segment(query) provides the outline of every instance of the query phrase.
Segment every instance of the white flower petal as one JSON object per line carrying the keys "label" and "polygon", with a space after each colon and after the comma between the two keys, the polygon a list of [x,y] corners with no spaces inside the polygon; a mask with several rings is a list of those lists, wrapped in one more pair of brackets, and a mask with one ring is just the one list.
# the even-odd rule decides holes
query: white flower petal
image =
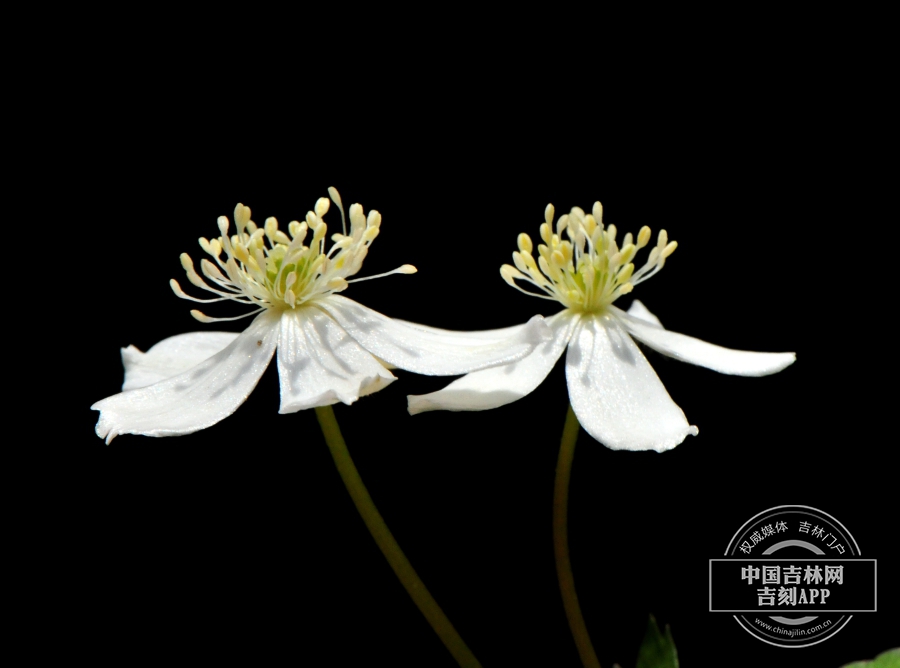
{"label": "white flower petal", "polygon": [[237,338],[238,333],[197,331],[178,335],[167,338],[154,345],[145,354],[133,345],[121,349],[122,359],[125,372],[123,391],[144,387],[179,374],[189,369],[224,349]]}
{"label": "white flower petal", "polygon": [[537,316],[511,336],[499,341],[485,341],[477,336],[469,338],[465,333],[414,326],[393,320],[356,302],[336,294],[317,301],[316,305],[326,311],[365,349],[391,365],[425,375],[455,375],[519,360],[529,354],[536,345],[552,336],[542,317]]}
{"label": "white flower petal", "polygon": [[[394,318],[392,318],[393,322],[440,337],[444,340],[451,342],[467,341],[499,342],[521,333],[523,329],[529,326],[527,323],[499,329],[471,331],[447,330]],[[545,321],[549,324],[549,318]]]}
{"label": "white flower petal", "polygon": [[571,405],[582,426],[593,437],[608,447],[615,449],[664,451],[675,447],[689,434],[697,435],[697,428],[688,424],[683,412],[672,400],[651,366],[615,316],[606,314],[592,317],[584,316],[569,345],[566,362],[567,381]]}
{"label": "white flower petal", "polygon": [[96,427],[97,434],[109,443],[116,435],[128,433],[152,436],[171,436],[191,433],[213,425],[233,413],[252,391],[268,364],[278,342],[278,314],[268,311],[256,317],[245,331],[223,350],[185,372],[152,385],[117,394],[95,403],[91,408],[102,412]]}
{"label": "white flower petal", "polygon": [[578,321],[578,316],[568,311],[564,311],[545,320],[553,334],[553,338],[538,345],[530,355],[513,363],[472,372],[453,382],[443,389],[429,394],[408,396],[408,410],[411,415],[433,410],[486,410],[511,403],[529,394],[544,380],[564,350]]}
{"label": "white flower petal", "polygon": [[650,325],[611,306],[609,310],[618,316],[629,333],[641,342],[659,352],[677,359],[714,370],[721,373],[745,376],[761,376],[779,372],[794,362],[796,358],[795,353],[768,353],[737,350],[722,347],[698,339]]}
{"label": "white flower petal", "polygon": [[640,300],[635,299],[626,313],[648,324],[661,328],[664,328],[658,317],[651,312],[647,308]]}
{"label": "white flower petal", "polygon": [[281,389],[281,414],[340,402],[351,404],[360,397],[385,387],[397,379],[325,312],[312,305],[301,309],[285,311],[281,319],[281,332],[277,359]]}

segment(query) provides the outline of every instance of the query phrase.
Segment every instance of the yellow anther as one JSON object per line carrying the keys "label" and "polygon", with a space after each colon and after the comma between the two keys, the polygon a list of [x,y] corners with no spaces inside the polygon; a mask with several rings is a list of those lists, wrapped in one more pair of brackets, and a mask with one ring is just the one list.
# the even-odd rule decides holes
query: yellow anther
{"label": "yellow anther", "polygon": [[561,267],[566,264],[566,260],[564,254],[559,250],[554,250],[551,255],[551,262],[557,267]]}
{"label": "yellow anther", "polygon": [[181,253],[179,257],[182,267],[186,270],[193,270],[193,265],[192,261],[190,257],[187,253]]}
{"label": "yellow anther", "polygon": [[516,267],[519,271],[527,273],[528,269],[528,265],[524,259],[522,253],[516,251],[512,253],[513,260]]}
{"label": "yellow anther", "polygon": [[186,295],[181,288],[178,282],[174,279],[170,279],[169,283],[170,287],[177,296],[184,298],[186,298]]}
{"label": "yellow anther", "polygon": [[549,255],[549,250],[547,246],[543,244],[537,245],[538,255],[546,260],[548,259]]}
{"label": "yellow anther", "polygon": [[326,285],[328,289],[332,290],[339,291],[346,289],[348,285],[347,281],[342,277],[337,277],[328,281]]}
{"label": "yellow anther", "polygon": [[331,199],[340,207],[342,207],[342,202],[341,198],[337,189],[332,186],[328,188],[328,192]]}
{"label": "yellow anther", "polygon": [[273,242],[274,236],[278,228],[277,220],[273,216],[266,219],[264,227],[265,233],[270,242]]}
{"label": "yellow anther", "polygon": [[251,209],[238,202],[235,208],[234,215],[236,225],[243,227],[250,221],[251,215]]}
{"label": "yellow anther", "polygon": [[292,238],[302,243],[305,239],[309,228],[307,222],[300,223],[294,220],[289,227]]}
{"label": "yellow anther", "polygon": [[542,256],[538,258],[538,264],[542,273],[546,276],[551,276],[551,270],[548,261]]}
{"label": "yellow anther", "polygon": [[327,213],[330,207],[330,199],[323,197],[318,199],[315,205],[314,209],[317,216],[321,218]]}
{"label": "yellow anther", "polygon": [[647,226],[643,226],[639,232],[638,239],[637,248],[640,249],[644,247],[649,243],[651,236],[651,229]]}
{"label": "yellow anther", "polygon": [[540,236],[543,241],[547,244],[549,244],[551,239],[551,231],[549,223],[542,223],[539,229]]}
{"label": "yellow anther", "polygon": [[533,246],[532,242],[529,236],[523,232],[518,235],[517,241],[519,249],[525,252],[532,252]]}
{"label": "yellow anther", "polygon": [[366,227],[366,218],[361,205],[355,203],[350,206],[349,213],[349,217],[351,224],[351,233],[355,233],[356,229],[360,231]]}
{"label": "yellow anther", "polygon": [[311,243],[311,247],[317,246],[323,239],[327,233],[327,225],[322,222],[318,226],[314,228],[314,235]]}
{"label": "yellow anther", "polygon": [[544,216],[545,214],[545,221],[548,225],[552,224],[555,213],[555,209],[552,204],[548,204],[545,209]]}
{"label": "yellow anther", "polygon": [[609,258],[608,271],[612,272],[616,271],[622,262],[623,258],[622,253],[618,252]]}
{"label": "yellow anther", "polygon": [[194,318],[203,323],[209,323],[214,322],[217,320],[207,316],[198,310],[195,309],[190,311],[191,314]]}
{"label": "yellow anther", "polygon": [[602,225],[602,221],[603,209],[602,204],[597,200],[592,207],[592,212],[593,216],[597,223]]}
{"label": "yellow anther", "polygon": [[668,243],[661,253],[661,258],[664,259],[671,255],[675,251],[677,247],[677,242],[673,241]]}
{"label": "yellow anther", "polygon": [[519,278],[524,279],[525,277],[520,271],[508,264],[501,265],[500,271],[501,275],[506,282],[512,286],[515,287],[514,279]]}
{"label": "yellow anther", "polygon": [[233,254],[236,259],[245,264],[249,262],[250,258],[249,254],[245,246],[241,243],[233,244]]}

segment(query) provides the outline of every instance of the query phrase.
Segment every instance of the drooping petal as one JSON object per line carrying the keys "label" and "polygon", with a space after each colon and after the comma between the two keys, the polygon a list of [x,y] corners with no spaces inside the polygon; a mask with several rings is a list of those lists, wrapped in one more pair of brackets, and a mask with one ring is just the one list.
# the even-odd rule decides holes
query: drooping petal
{"label": "drooping petal", "polygon": [[123,391],[144,387],[179,374],[189,369],[224,349],[237,338],[238,333],[197,331],[178,335],[167,338],[154,345],[145,354],[133,345],[121,349],[122,359],[125,372]]}
{"label": "drooping petal", "polygon": [[616,317],[608,314],[583,317],[569,345],[566,362],[566,371],[570,402],[580,423],[589,434],[608,447],[615,449],[664,451],[675,447],[689,434],[697,435],[697,427],[688,424],[683,412],[672,400],[653,369]]}
{"label": "drooping petal", "polygon": [[453,382],[441,390],[424,395],[408,395],[408,410],[411,415],[433,410],[486,410],[511,403],[529,394],[543,381],[561,355],[569,341],[578,321],[578,316],[567,310],[546,319],[554,337],[538,345],[530,355],[513,363],[472,372]]}
{"label": "drooping petal", "polygon": [[[499,342],[521,333],[525,327],[530,327],[529,323],[522,324],[504,328],[490,330],[460,331],[447,330],[407,321],[400,319],[392,318],[393,322],[416,329],[435,336],[451,343],[465,341],[471,343],[475,341],[487,342]],[[394,369],[398,367],[379,358],[379,362],[388,369]]]}
{"label": "drooping petal", "polygon": [[649,311],[645,305],[639,300],[635,299],[627,311],[628,314],[648,324],[661,328],[663,328],[663,325],[656,315]]}
{"label": "drooping petal", "polygon": [[281,320],[281,332],[277,359],[281,389],[281,414],[340,402],[351,404],[360,397],[383,388],[396,379],[389,371],[364,349],[327,313],[314,306],[307,306],[301,309],[285,311]]}
{"label": "drooping petal", "polygon": [[[522,332],[524,328],[529,327],[528,323],[498,329],[469,331],[447,330],[394,318],[392,318],[393,322],[440,337],[444,340],[451,342],[468,341],[499,342],[514,336]],[[544,320],[549,324],[549,318]]]}
{"label": "drooping petal", "polygon": [[256,317],[245,331],[224,349],[185,372],[148,386],[120,393],[97,402],[91,408],[102,412],[96,427],[97,434],[109,443],[116,435],[128,433],[152,436],[171,436],[191,433],[213,425],[233,413],[252,391],[268,364],[277,345],[279,316],[277,312],[268,311]]}
{"label": "drooping petal", "polygon": [[552,336],[541,316],[536,316],[526,325],[507,338],[497,341],[485,341],[477,336],[470,338],[463,332],[452,332],[415,326],[393,320],[343,296],[334,294],[315,303],[326,311],[365,349],[391,365],[426,375],[457,375],[480,369],[512,362],[524,358],[539,344]]}
{"label": "drooping petal", "polygon": [[659,352],[677,359],[727,374],[746,376],[762,376],[779,372],[794,362],[796,358],[795,353],[767,353],[729,349],[678,333],[669,331],[649,324],[614,307],[609,308],[620,319],[627,331],[639,341]]}

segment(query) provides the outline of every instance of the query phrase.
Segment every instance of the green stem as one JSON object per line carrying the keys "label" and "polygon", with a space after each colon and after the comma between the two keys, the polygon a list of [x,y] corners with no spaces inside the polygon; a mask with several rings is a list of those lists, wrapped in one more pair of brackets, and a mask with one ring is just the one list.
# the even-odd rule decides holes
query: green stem
{"label": "green stem", "polygon": [[331,405],[315,408],[317,418],[339,472],[352,499],[375,541],[406,590],[459,665],[465,668],[481,668],[481,665],[428,591],[399,546],[376,507],[363,482],[353,462],[341,433]]}
{"label": "green stem", "polygon": [[559,583],[566,615],[582,662],[585,668],[601,668],[593,647],[579,605],[569,555],[567,517],[569,483],[576,442],[580,426],[571,405],[569,405],[562,437],[554,487],[553,524],[554,549]]}

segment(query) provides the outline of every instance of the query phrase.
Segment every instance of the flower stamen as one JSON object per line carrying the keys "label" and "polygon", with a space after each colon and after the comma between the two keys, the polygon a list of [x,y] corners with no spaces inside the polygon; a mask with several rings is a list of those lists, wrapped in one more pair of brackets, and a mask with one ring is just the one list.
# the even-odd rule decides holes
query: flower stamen
{"label": "flower stamen", "polygon": [[[602,311],[619,297],[632,291],[633,287],[650,278],[663,268],[665,261],[677,247],[676,241],[669,242],[666,231],[661,230],[644,266],[636,272],[633,260],[637,252],[648,245],[651,237],[651,229],[645,225],[638,234],[636,244],[632,233],[623,236],[621,248],[616,242],[617,230],[614,224],[604,228],[602,221],[602,205],[596,201],[589,215],[577,206],[559,218],[553,231],[554,206],[549,203],[545,210],[545,221],[538,230],[543,243],[537,245],[538,259],[533,258],[534,246],[529,236],[523,233],[517,237],[518,251],[512,253],[514,266],[506,264],[501,267],[501,275],[508,284],[528,295],[558,301],[568,308],[580,312],[598,313]],[[539,294],[522,288],[515,281],[525,281],[545,294]]]}
{"label": "flower stamen", "polygon": [[[210,303],[229,300],[258,307],[254,312],[235,318],[212,318],[195,309],[190,313],[201,322],[232,320],[249,316],[268,308],[293,309],[321,297],[345,290],[350,283],[395,274],[412,274],[417,270],[411,265],[404,265],[395,270],[374,276],[347,280],[361,270],[369,246],[380,232],[381,214],[374,210],[366,215],[361,204],[352,204],[349,210],[350,234],[347,234],[347,220],[339,193],[334,187],[328,189],[330,198],[319,198],[304,222],[290,221],[287,233],[280,230],[276,219],[270,216],[260,228],[251,218],[251,209],[240,203],[235,207],[234,218],[237,234],[229,234],[230,222],[222,215],[217,222],[221,237],[209,240],[203,237],[199,241],[201,248],[213,261],[203,258],[201,262],[202,277],[196,271],[192,260],[186,252],[180,258],[190,284],[218,296],[212,299],[199,299],[186,294],[174,278],[169,282],[173,292],[180,298],[202,303]],[[340,210],[343,232],[331,235],[332,245],[326,254],[327,226],[323,219],[332,201]],[[305,243],[311,230],[309,245]]]}

